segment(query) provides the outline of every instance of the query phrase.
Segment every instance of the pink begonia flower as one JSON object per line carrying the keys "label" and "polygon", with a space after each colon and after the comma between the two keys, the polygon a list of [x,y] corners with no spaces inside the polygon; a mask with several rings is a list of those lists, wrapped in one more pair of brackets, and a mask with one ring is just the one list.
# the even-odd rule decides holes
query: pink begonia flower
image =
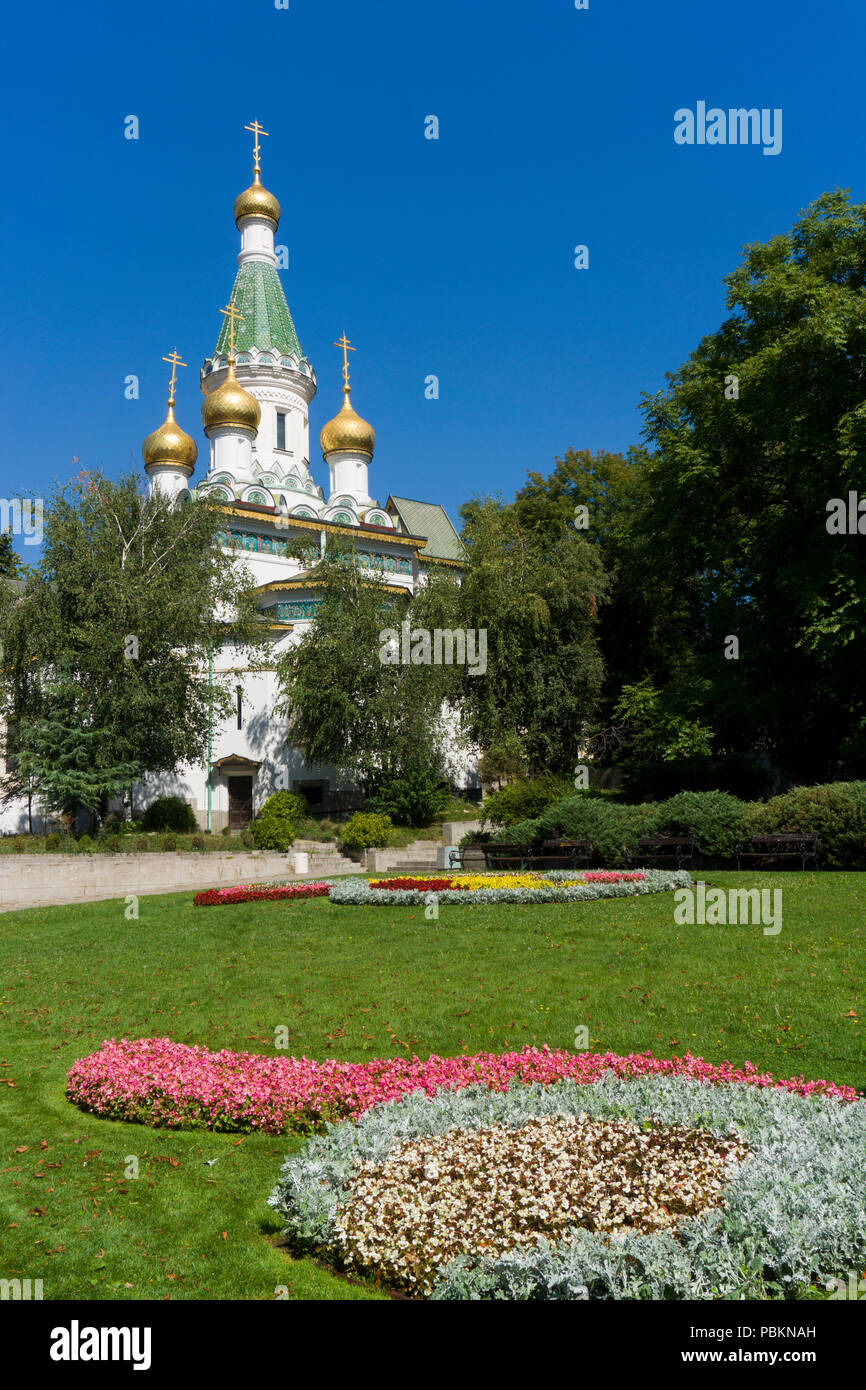
{"label": "pink begonia flower", "polygon": [[439,1090],[481,1085],[504,1092],[513,1082],[550,1084],[566,1078],[583,1085],[595,1082],[607,1071],[623,1077],[657,1074],[691,1077],[706,1083],[772,1087],[803,1095],[815,1093],[852,1103],[860,1098],[853,1088],[801,1077],[777,1080],[748,1062],[740,1070],[727,1061],[715,1066],[687,1052],[683,1058],[657,1059],[649,1053],[627,1055],[581,1053],[530,1047],[510,1053],[381,1059],[360,1063],[276,1057],[178,1044],[167,1038],[104,1041],[101,1050],[76,1062],[67,1075],[67,1096],[72,1102],[102,1117],[179,1128],[194,1124],[217,1130],[279,1132],[308,1129],[329,1120],[360,1116],[369,1107],[419,1090],[432,1097]]}

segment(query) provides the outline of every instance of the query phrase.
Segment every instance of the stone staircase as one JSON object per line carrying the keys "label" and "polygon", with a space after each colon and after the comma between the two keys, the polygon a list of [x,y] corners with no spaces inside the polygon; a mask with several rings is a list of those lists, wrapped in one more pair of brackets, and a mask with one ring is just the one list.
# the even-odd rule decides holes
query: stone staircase
{"label": "stone staircase", "polygon": [[364,871],[361,863],[341,853],[335,844],[327,845],[320,841],[298,839],[293,843],[290,853],[300,852],[309,854],[309,873],[303,876],[317,879],[346,874],[358,874]]}
{"label": "stone staircase", "polygon": [[415,874],[420,873],[435,874],[443,847],[441,841],[427,840],[415,840],[403,849],[392,848],[368,850],[366,856],[366,870],[378,873],[389,871],[397,871],[401,874]]}

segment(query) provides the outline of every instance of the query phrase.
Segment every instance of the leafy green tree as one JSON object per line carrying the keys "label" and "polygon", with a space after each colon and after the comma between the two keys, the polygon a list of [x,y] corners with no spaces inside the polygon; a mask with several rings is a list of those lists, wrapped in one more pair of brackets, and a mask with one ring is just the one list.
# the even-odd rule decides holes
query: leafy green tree
{"label": "leafy green tree", "polygon": [[602,688],[603,662],[598,642],[598,610],[607,593],[608,583],[599,549],[561,519],[547,527],[523,524],[518,508],[491,497],[466,503],[461,509],[466,567],[458,593],[463,627],[487,632],[487,671],[482,677],[463,673],[462,690],[467,730],[480,748],[519,747],[533,772],[545,768],[558,772],[570,771],[577,756],[587,722],[594,716]]}
{"label": "leafy green tree", "polygon": [[13,546],[11,533],[8,531],[0,532],[0,577],[17,579],[21,576],[23,569],[21,560]]}
{"label": "leafy green tree", "polygon": [[[398,593],[381,577],[362,568],[350,547],[333,542],[316,569],[317,591],[322,601],[305,639],[278,658],[277,672],[282,694],[281,709],[288,716],[291,742],[302,749],[308,765],[332,765],[371,798],[379,793],[393,803],[396,781],[427,789],[425,796],[445,778],[449,732],[441,710],[460,688],[456,667],[402,659],[403,655],[424,655],[413,642],[403,653],[403,623],[412,629],[453,628],[457,588],[451,576],[436,572],[414,597]],[[390,631],[396,636],[396,645],[384,635]]]}
{"label": "leafy green tree", "polygon": [[18,726],[18,750],[9,793],[26,795],[48,812],[73,820],[79,810],[89,811],[98,820],[102,818],[107,802],[140,776],[142,769],[138,762],[111,762],[101,729],[81,724],[79,693],[75,681],[51,680],[45,687],[46,707],[42,716],[23,720]]}
{"label": "leafy green tree", "polygon": [[[746,248],[741,265],[726,278],[729,316],[669,379],[668,389],[644,400],[647,442],[653,451],[643,479],[651,502],[637,517],[638,547],[650,583],[661,579],[680,596],[672,610],[674,623],[688,622],[691,654],[669,677],[675,683],[705,682],[709,693],[704,721],[716,730],[717,751],[763,748],[796,778],[815,780],[833,772],[844,758],[866,760],[866,696],[862,648],[866,616],[866,549],[861,535],[828,534],[828,502],[866,489],[866,208],[838,190],[822,196],[803,213],[790,232]],[[731,635],[739,641],[739,659],[724,656]]]}
{"label": "leafy green tree", "polygon": [[18,754],[24,767],[29,743],[52,717],[52,685],[62,678],[64,689],[63,717],[70,728],[91,733],[90,748],[99,743],[98,768],[165,772],[206,755],[210,709],[217,720],[232,708],[231,677],[218,677],[208,685],[209,652],[229,645],[254,660],[264,638],[248,573],[226,560],[213,543],[219,513],[204,499],[173,506],[158,496],[143,498],[133,473],[114,483],[97,474],[83,474],[73,483],[56,491],[44,507],[44,547],[20,594],[0,585],[0,636],[6,653],[1,677],[4,714],[18,726]]}

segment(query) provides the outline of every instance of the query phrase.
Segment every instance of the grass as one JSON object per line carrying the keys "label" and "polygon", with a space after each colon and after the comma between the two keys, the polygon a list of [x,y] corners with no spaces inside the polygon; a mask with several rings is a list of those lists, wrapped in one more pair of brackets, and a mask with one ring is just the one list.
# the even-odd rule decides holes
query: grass
{"label": "grass", "polygon": [[[266,1200],[284,1154],[303,1142],[293,1138],[169,1132],[96,1119],[73,1108],[63,1096],[67,1068],[108,1037],[168,1035],[176,1041],[273,1053],[274,1028],[288,1026],[292,1054],[360,1060],[379,1056],[511,1049],[530,1044],[573,1047],[575,1027],[588,1026],[592,1050],[645,1051],[664,1057],[691,1050],[710,1061],[753,1062],[782,1076],[822,1077],[866,1090],[866,1062],[859,1018],[866,930],[866,874],[760,875],[761,886],[784,889],[784,924],[779,937],[764,937],[760,927],[677,927],[670,895],[537,907],[441,907],[439,922],[426,922],[423,908],[338,908],[323,900],[196,909],[190,893],[141,898],[138,921],[125,919],[123,900],[0,914],[5,983],[0,1001],[0,1129],[2,1278],[43,1278],[45,1298],[144,1298],[271,1299],[281,1287],[293,1298],[364,1299],[384,1296],[370,1285],[348,1283],[309,1259],[293,1260],[280,1248]],[[755,885],[756,875],[711,874],[719,886]],[[139,1178],[124,1176],[135,1156]]]}

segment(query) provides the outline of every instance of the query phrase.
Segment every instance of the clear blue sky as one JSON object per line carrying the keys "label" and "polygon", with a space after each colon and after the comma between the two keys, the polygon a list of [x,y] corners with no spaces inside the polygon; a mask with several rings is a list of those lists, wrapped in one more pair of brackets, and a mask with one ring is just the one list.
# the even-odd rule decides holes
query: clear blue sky
{"label": "clear blue sky", "polygon": [[[566,447],[623,449],[640,437],[640,391],[655,391],[724,314],[722,276],[737,264],[742,245],[788,229],[800,210],[825,189],[844,185],[866,200],[866,123],[862,109],[865,20],[862,0],[732,0],[717,4],[592,0],[586,12],[567,0],[445,0],[425,5],[402,0],[291,0],[287,12],[265,0],[121,4],[24,5],[7,12],[2,92],[4,221],[3,493],[42,489],[86,466],[117,476],[163,417],[167,369],[159,358],[176,345],[190,366],[181,376],[177,417],[202,445],[197,367],[213,346],[234,275],[238,245],[231,204],[250,176],[249,119],[265,124],[263,178],[284,207],[280,235],[292,258],[283,280],[302,345],[318,373],[319,391],[311,416],[311,462],[318,483],[325,479],[317,432],[340,405],[339,353],[331,345],[344,328],[360,349],[353,361],[353,402],[378,431],[370,491],[442,501],[451,513],[474,492],[514,493],[530,468],[547,472]],[[708,105],[783,108],[783,152],[773,158],[752,147],[679,147],[673,142],[674,111],[703,99]],[[122,382],[132,372],[141,378],[141,398],[126,402]],[[442,123],[438,142],[424,140],[424,118],[432,112]],[[590,270],[573,269],[573,246],[590,246]],[[424,378],[440,377],[441,399],[424,400]],[[140,140],[122,138],[129,113],[140,118]]]}

